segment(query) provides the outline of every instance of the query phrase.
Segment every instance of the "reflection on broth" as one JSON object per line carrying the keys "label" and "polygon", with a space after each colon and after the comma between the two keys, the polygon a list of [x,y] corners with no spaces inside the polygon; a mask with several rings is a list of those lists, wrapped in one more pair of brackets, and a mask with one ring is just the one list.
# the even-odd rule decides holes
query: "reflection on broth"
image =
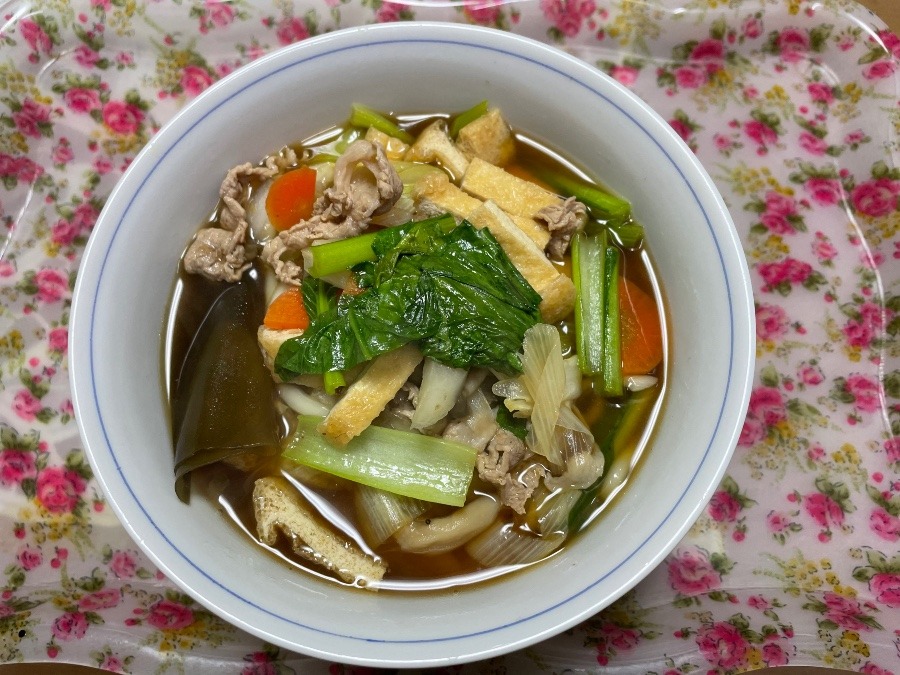
{"label": "reflection on broth", "polygon": [[500,111],[484,103],[461,113],[391,117],[354,104],[349,122],[226,174],[214,218],[198,231],[182,259],[167,326],[166,364],[172,414],[177,495],[211,500],[258,545],[304,571],[340,583],[381,590],[434,590],[483,581],[555,555],[602,511],[626,481],[649,437],[664,389],[664,322],[642,229],[625,201],[586,177],[526,132],[510,128]]}

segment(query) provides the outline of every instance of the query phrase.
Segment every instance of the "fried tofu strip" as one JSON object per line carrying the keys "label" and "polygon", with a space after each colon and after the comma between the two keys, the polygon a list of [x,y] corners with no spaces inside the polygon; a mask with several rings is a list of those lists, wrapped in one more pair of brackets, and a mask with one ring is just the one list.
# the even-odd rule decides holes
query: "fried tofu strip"
{"label": "fried tofu strip", "polygon": [[486,201],[480,208],[470,214],[468,220],[476,227],[489,229],[517,269],[541,297],[540,311],[545,323],[555,323],[566,317],[574,309],[575,295],[575,286],[571,279],[556,268],[547,258],[544,253],[516,224],[500,207],[491,201]]}
{"label": "fried tofu strip", "polygon": [[536,184],[512,174],[479,158],[473,158],[460,186],[464,191],[484,201],[491,200],[509,214],[532,218],[536,218],[539,212],[546,207],[562,205],[563,200],[560,196],[543,188]]}
{"label": "fried tofu strip", "polygon": [[406,161],[427,162],[437,161],[457,179],[465,174],[468,168],[469,160],[457,148],[447,134],[443,120],[438,120],[424,129],[407,152],[404,158]]}
{"label": "fried tofu strip", "polygon": [[470,122],[460,130],[456,138],[456,146],[464,155],[470,159],[477,157],[496,166],[503,166],[511,160],[516,152],[516,142],[511,130],[501,114],[499,108],[492,108],[483,115],[477,119]]}
{"label": "fried tofu strip", "polygon": [[384,149],[386,157],[390,160],[402,160],[410,146],[401,140],[376,129],[373,127],[369,127],[366,132],[365,136],[365,140],[379,143]]}
{"label": "fried tofu strip", "polygon": [[412,343],[379,356],[371,362],[363,374],[349,387],[344,395],[332,409],[327,417],[316,428],[333,443],[344,445],[368,427],[394,397],[412,373],[424,356]]}
{"label": "fried tofu strip", "polygon": [[458,149],[470,160],[476,157],[496,166],[504,166],[512,159],[515,153],[515,139],[509,126],[503,118],[499,109],[494,108],[465,126],[459,131],[456,141]]}
{"label": "fried tofu strip", "polygon": [[[469,216],[481,207],[484,202],[469,195],[451,182],[448,176],[441,174],[436,174],[425,178],[416,184],[414,195],[416,199],[425,199],[456,217],[470,220]],[[550,240],[550,233],[546,227],[532,218],[507,214],[515,223],[542,251]]]}
{"label": "fried tofu strip", "polygon": [[383,562],[361,551],[355,543],[333,531],[306,505],[297,491],[286,479],[279,477],[263,477],[255,482],[252,496],[258,536],[263,543],[272,546],[277,542],[279,530],[291,540],[292,549],[296,554],[329,570],[348,583],[368,583],[380,581],[388,569]]}
{"label": "fried tofu strip", "polygon": [[415,184],[413,195],[415,199],[427,200],[442,210],[448,212],[457,218],[467,218],[468,214],[480,207],[483,202],[467,194],[451,182],[446,174],[441,173],[427,176]]}

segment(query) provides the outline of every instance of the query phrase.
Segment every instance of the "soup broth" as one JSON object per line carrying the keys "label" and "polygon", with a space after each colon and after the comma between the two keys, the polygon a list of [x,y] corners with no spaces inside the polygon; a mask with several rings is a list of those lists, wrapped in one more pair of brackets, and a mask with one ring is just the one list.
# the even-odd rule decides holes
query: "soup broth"
{"label": "soup broth", "polygon": [[[279,177],[303,167],[315,188],[316,210],[342,180],[364,180],[368,193],[381,192],[381,183],[366,172],[384,155],[402,184],[402,195],[370,212],[361,232],[333,238],[347,240],[432,222],[438,237],[452,238],[469,220],[445,206],[451,199],[494,209],[492,198],[465,191],[467,176],[452,164],[464,142],[454,131],[459,115],[384,116],[396,127],[378,131],[349,122],[291,146],[258,166],[270,168],[241,176],[236,189],[219,204],[200,232],[233,233],[229,200],[238,202],[248,221],[237,265],[222,272],[222,254],[198,275],[190,247],[179,270],[168,319],[164,361],[171,406],[179,496],[212,500],[232,523],[265,550],[304,572],[344,584],[399,591],[434,590],[483,581],[554,556],[605,510],[630,475],[648,443],[665,388],[664,321],[658,285],[643,238],[631,236],[641,229],[632,217],[581,207],[573,237],[581,248],[575,262],[569,242],[539,265],[545,278],[560,276],[575,295],[557,307],[526,278],[527,291],[540,301],[539,326],[554,311],[553,330],[540,338],[559,345],[547,361],[566,366],[548,437],[557,450],[543,451],[537,422],[543,394],[528,388],[528,355],[541,347],[533,325],[507,361],[488,363],[480,351],[468,367],[439,362],[447,337],[430,353],[431,336],[383,351],[370,360],[320,372],[283,370],[285,343],[326,333],[326,309],[317,314],[310,288],[316,288],[333,319],[359,298],[379,291],[402,273],[378,276],[382,259],[372,255],[346,269],[310,280],[318,260],[301,247],[266,257],[272,242],[299,228],[278,229],[270,204]],[[303,425],[316,423],[340,457],[345,440],[322,431],[354,387],[377,369],[377,360],[404,350],[415,351],[405,376],[371,420],[372,426],[473,447],[463,503],[436,503],[347,478],[343,470],[327,470],[292,447],[310,437]],[[638,301],[651,304],[654,326],[638,325],[639,338],[659,356],[614,355],[617,377],[591,372],[586,341],[589,293],[577,279],[595,239],[606,261],[617,259],[604,302],[615,302],[615,319],[602,319],[626,351]],[[526,131],[510,129],[497,170],[550,194],[552,203],[577,201],[568,187],[577,184],[605,194],[607,190]],[[275,518],[277,538],[262,531],[260,486],[264,484],[291,491],[290,501],[316,522],[311,536],[292,530],[286,513]],[[457,378],[456,395],[437,420],[415,430],[417,413],[434,381],[433,371]],[[276,299],[297,286],[303,278],[304,328],[270,321]],[[329,561],[319,542],[337,541],[384,571],[374,580],[343,561]],[[500,219],[537,231],[516,231],[525,249],[552,224],[501,210]],[[340,178],[342,154],[362,150],[369,153]],[[415,151],[423,136],[440,131],[436,150]],[[372,514],[368,503],[395,510],[412,509],[406,517]],[[515,251],[507,254],[523,277],[535,274]],[[373,534],[386,520],[398,529],[384,539]],[[417,249],[407,233],[397,259]],[[504,253],[518,245],[496,236]],[[315,210],[300,219],[318,222]],[[508,554],[485,553],[508,547]],[[362,439],[373,430],[353,433]],[[272,350],[273,335],[282,341]]]}

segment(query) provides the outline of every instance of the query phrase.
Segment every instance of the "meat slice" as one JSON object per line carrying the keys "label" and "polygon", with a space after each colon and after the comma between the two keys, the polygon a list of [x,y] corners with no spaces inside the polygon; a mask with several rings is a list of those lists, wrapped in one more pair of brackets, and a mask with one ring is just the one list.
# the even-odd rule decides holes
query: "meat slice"
{"label": "meat slice", "polygon": [[249,163],[238,165],[227,172],[219,190],[222,203],[218,227],[203,228],[197,234],[185,254],[184,267],[187,273],[200,274],[212,280],[234,282],[239,280],[250,264],[247,251],[244,246],[249,225],[246,216],[247,187],[251,178],[258,177],[265,180],[279,173],[289,166],[296,164],[296,155],[292,149],[286,148],[282,153],[267,157],[263,165],[255,166]]}
{"label": "meat slice", "polygon": [[569,245],[572,236],[583,228],[587,221],[587,211],[585,205],[573,197],[569,197],[560,204],[553,204],[542,209],[538,212],[536,217],[545,221],[551,234],[551,238],[546,247],[547,252],[552,258],[562,259]]}
{"label": "meat slice", "polygon": [[500,487],[500,498],[501,504],[508,506],[520,514],[524,514],[526,503],[547,473],[544,467],[536,463],[528,465],[524,470],[516,470],[530,454],[523,441],[508,430],[499,429],[485,449],[478,453],[476,465],[480,479]]}
{"label": "meat slice", "polygon": [[[349,146],[336,162],[333,186],[327,189],[314,210],[314,214],[320,214],[325,221],[350,220],[364,224],[372,215],[379,215],[389,210],[402,194],[403,186],[401,179],[387,158],[380,143],[363,140],[357,140]],[[357,165],[362,165],[370,175],[360,175]]]}
{"label": "meat slice", "polygon": [[198,232],[184,257],[184,270],[192,274],[200,274],[212,280],[232,282],[238,281],[246,270],[250,267],[243,244],[245,230],[236,230],[232,232],[219,228],[204,228]]}
{"label": "meat slice", "polygon": [[517,513],[524,514],[526,503],[540,483],[541,479],[547,477],[547,470],[542,465],[534,463],[516,477],[507,474],[501,487],[501,503],[510,507]]}
{"label": "meat slice", "polygon": [[315,243],[342,239],[354,236],[368,228],[370,217],[389,211],[402,195],[403,187],[401,179],[387,158],[381,144],[358,139],[349,146],[336,162],[333,185],[317,200],[311,217],[298,223],[267,242],[262,251],[262,258],[273,267],[276,275],[283,282],[294,285],[301,284],[303,267],[299,260],[284,259],[286,253],[299,252]]}
{"label": "meat slice", "polygon": [[524,442],[507,429],[499,429],[483,451],[479,452],[476,462],[478,473],[481,479],[498,486],[503,485],[504,481],[510,470],[518,464],[525,456],[527,451]]}

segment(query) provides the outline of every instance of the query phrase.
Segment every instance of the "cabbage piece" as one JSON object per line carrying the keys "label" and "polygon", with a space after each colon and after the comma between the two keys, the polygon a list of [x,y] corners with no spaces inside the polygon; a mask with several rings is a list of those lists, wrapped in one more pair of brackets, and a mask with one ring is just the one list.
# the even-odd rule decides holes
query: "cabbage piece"
{"label": "cabbage piece", "polygon": [[467,544],[465,549],[470,556],[485,567],[494,567],[504,565],[519,565],[533,563],[545,558],[559,548],[565,540],[565,534],[555,533],[544,536],[536,536],[519,530],[512,526],[498,521]]}

